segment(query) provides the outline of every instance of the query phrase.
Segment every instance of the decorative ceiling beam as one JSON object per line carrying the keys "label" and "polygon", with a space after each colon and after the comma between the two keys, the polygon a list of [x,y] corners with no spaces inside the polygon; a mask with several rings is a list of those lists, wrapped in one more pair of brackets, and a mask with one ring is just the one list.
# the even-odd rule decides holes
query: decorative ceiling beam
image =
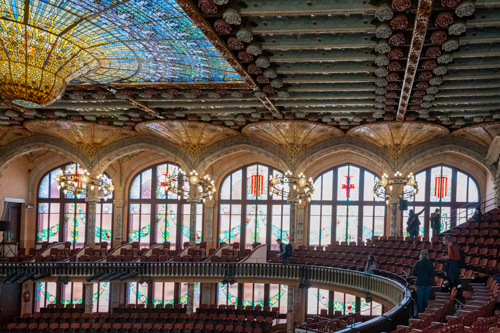
{"label": "decorative ceiling beam", "polygon": [[154,115],[159,118],[163,118],[160,116],[159,116],[158,112],[150,108],[144,104],[132,98],[128,97],[126,100],[127,102],[141,110],[150,114]]}
{"label": "decorative ceiling beam", "polygon": [[406,68],[397,115],[397,121],[404,121],[404,117],[407,109],[410,96],[422,50],[424,45],[425,35],[426,35],[432,10],[433,0],[419,0],[417,10],[413,32],[412,38],[408,55],[407,67]]}
{"label": "decorative ceiling beam", "polygon": [[273,17],[282,16],[282,17],[291,16],[299,16],[322,15],[374,15],[378,7],[373,6],[368,8],[364,7],[338,8],[312,9],[272,9],[268,10],[262,9],[241,9],[241,15],[246,16]]}
{"label": "decorative ceiling beam", "polygon": [[103,85],[97,85],[93,83],[71,84],[68,85],[68,89],[80,89],[84,90],[89,89],[96,89],[96,87],[104,88],[125,89],[137,89],[156,88],[160,89],[165,88],[190,89],[248,89],[247,83],[243,82],[138,82],[136,83],[114,83]]}
{"label": "decorative ceiling beam", "polygon": [[280,119],[281,119],[282,116],[280,111],[277,108],[273,102],[266,96],[267,97],[259,98],[259,99],[268,110],[276,117]]}

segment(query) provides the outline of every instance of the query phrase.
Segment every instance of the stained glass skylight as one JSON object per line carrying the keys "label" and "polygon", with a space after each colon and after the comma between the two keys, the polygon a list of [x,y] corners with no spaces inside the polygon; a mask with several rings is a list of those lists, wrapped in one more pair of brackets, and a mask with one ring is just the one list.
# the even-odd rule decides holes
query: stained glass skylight
{"label": "stained glass skylight", "polygon": [[[60,96],[67,83],[100,83],[177,82],[243,82],[241,78],[181,8],[175,0],[70,0],[66,1],[54,0],[0,0],[0,93],[9,100],[22,99],[16,103],[28,106],[48,105]],[[10,96],[21,88],[25,91],[22,95]],[[41,92],[44,97],[38,96]]]}

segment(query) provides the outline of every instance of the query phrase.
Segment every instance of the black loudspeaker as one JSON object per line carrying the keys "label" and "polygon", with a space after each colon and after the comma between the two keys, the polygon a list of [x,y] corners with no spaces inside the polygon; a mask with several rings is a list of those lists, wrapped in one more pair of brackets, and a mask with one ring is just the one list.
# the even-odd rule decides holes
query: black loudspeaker
{"label": "black loudspeaker", "polygon": [[400,199],[400,209],[401,211],[405,211],[408,210],[408,200]]}
{"label": "black loudspeaker", "polygon": [[10,231],[10,221],[0,221],[0,231]]}

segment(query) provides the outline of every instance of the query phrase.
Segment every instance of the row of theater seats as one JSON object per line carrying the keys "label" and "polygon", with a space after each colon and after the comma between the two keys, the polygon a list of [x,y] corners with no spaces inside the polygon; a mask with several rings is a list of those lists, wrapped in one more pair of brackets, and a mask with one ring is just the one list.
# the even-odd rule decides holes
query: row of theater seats
{"label": "row of theater seats", "polygon": [[111,333],[133,333],[135,328],[138,333],[161,333],[194,333],[196,326],[205,333],[213,333],[237,331],[237,332],[258,333],[269,332],[273,321],[278,315],[277,308],[251,309],[230,309],[226,307],[215,308],[205,305],[196,312],[187,315],[182,308],[169,308],[170,312],[161,312],[145,311],[152,309],[142,308],[143,312],[126,312],[130,307],[117,307],[123,312],[110,314],[108,313],[50,312],[26,314],[7,326],[5,332],[12,333],[16,332],[25,333],[46,332],[71,333]]}
{"label": "row of theater seats", "polygon": [[393,333],[414,333],[418,332],[427,333],[460,333],[464,332],[473,333],[486,333],[492,328],[498,328],[500,323],[498,310],[493,317],[493,313],[499,294],[499,285],[493,278],[489,278],[486,284],[480,284],[474,283],[470,284],[473,290],[472,292],[464,292],[464,296],[467,300],[461,309],[457,309],[455,299],[458,293],[455,289],[450,293],[435,293],[435,299],[429,302],[428,306],[423,313],[419,314],[418,318],[409,320],[409,326],[404,326],[400,325]]}

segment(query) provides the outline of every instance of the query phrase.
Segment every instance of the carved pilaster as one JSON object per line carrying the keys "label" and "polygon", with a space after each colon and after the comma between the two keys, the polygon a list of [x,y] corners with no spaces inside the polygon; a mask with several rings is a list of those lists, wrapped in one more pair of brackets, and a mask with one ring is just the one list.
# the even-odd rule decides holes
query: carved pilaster
{"label": "carved pilaster", "polygon": [[296,235],[297,214],[297,206],[298,200],[288,199],[288,203],[290,204],[290,223],[289,238],[289,242],[293,244],[294,243],[295,243],[297,238]]}
{"label": "carved pilaster", "polygon": [[212,285],[211,283],[204,283],[203,285],[202,304],[211,304]]}
{"label": "carved pilaster", "polygon": [[398,202],[393,202],[391,201],[389,205],[391,214],[390,234],[392,236],[398,236],[397,224],[398,216]]}
{"label": "carved pilaster", "polygon": [[124,200],[114,200],[113,202],[113,206],[115,219],[113,236],[114,240],[119,241],[123,240],[122,239],[123,229],[123,224],[124,204]]}
{"label": "carved pilaster", "polygon": [[[205,205],[206,214],[205,229],[205,239],[203,239],[207,242],[212,242],[213,240],[213,233],[214,215],[215,201],[213,200],[206,200]],[[210,303],[205,303],[208,304]]]}
{"label": "carved pilaster", "polygon": [[84,288],[84,299],[85,313],[92,313],[93,309],[93,283],[85,283],[83,284]]}
{"label": "carved pilaster", "polygon": [[299,243],[303,243],[304,241],[304,233],[305,213],[305,208],[306,204],[307,203],[303,202],[297,205],[296,222],[297,220],[296,227],[296,242]]}
{"label": "carved pilaster", "polygon": [[194,285],[193,283],[189,283],[188,285],[188,289],[187,306],[187,311],[185,311],[189,314],[193,313],[194,303]]}

